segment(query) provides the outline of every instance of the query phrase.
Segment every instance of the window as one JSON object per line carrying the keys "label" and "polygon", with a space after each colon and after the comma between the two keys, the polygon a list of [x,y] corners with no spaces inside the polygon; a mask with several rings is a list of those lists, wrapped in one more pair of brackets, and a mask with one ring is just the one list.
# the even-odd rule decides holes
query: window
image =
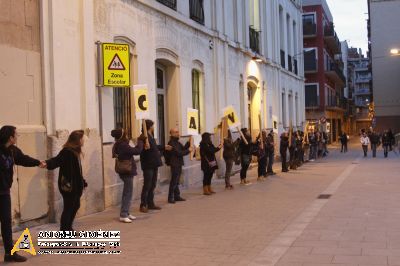
{"label": "window", "polygon": [[189,1],[190,17],[191,19],[203,25],[204,25],[204,13],[203,0],[191,0]]}
{"label": "window", "polygon": [[305,101],[306,107],[315,107],[319,106],[319,99],[318,86],[315,84],[311,84],[313,85],[305,85]]}
{"label": "window", "polygon": [[167,100],[166,93],[167,95],[166,89],[165,75],[166,71],[165,68],[161,65],[157,65],[156,68],[156,74],[157,96],[157,116],[158,134],[157,138],[160,145],[164,145],[166,140],[166,127],[167,123],[166,118],[167,118],[166,111],[166,105],[167,107],[166,100]]}
{"label": "window", "polygon": [[315,14],[303,14],[303,22],[304,26],[306,24],[310,25],[308,24],[315,24]]}
{"label": "window", "polygon": [[201,114],[200,105],[200,72],[196,70],[192,70],[192,108],[198,110],[198,115],[199,115],[198,119],[199,123],[198,128],[200,133],[201,126],[200,123],[200,112]]}
{"label": "window", "polygon": [[304,14],[303,17],[303,32],[304,36],[311,36],[316,35],[316,29],[315,14]]}
{"label": "window", "polygon": [[304,71],[307,72],[314,72],[318,70],[317,65],[317,49],[315,48],[308,48],[304,50]]}
{"label": "window", "polygon": [[128,88],[117,87],[113,89],[114,119],[114,127],[117,128],[123,128],[128,134],[129,139],[131,139],[132,135],[131,124],[131,104],[130,89]]}
{"label": "window", "polygon": [[249,9],[250,15],[249,13],[250,20],[249,33],[250,49],[257,53],[260,53],[260,25],[259,4],[259,0],[250,0],[249,3]]}
{"label": "window", "polygon": [[176,0],[155,0],[158,2],[174,10],[176,10]]}

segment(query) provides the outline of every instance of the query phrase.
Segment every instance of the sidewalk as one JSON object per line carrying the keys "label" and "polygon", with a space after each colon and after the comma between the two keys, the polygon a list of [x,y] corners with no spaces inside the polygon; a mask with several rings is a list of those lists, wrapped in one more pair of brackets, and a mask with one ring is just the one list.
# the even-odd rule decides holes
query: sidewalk
{"label": "sidewalk", "polygon": [[[224,191],[223,180],[214,180],[217,195],[203,196],[199,188],[182,191],[183,195],[188,201],[175,204],[166,204],[166,194],[157,195],[157,202],[164,208],[160,211],[144,214],[138,214],[138,202],[134,202],[134,214],[139,218],[131,224],[123,224],[118,221],[119,208],[115,207],[104,212],[78,219],[75,226],[77,230],[121,230],[121,255],[86,255],[82,256],[60,255],[41,255],[30,258],[28,265],[80,265],[90,263],[94,265],[117,263],[121,265],[300,265],[400,265],[400,226],[398,222],[400,211],[396,209],[400,198],[398,174],[400,169],[398,157],[391,153],[389,159],[384,159],[380,149],[378,158],[360,159],[361,151],[359,145],[351,145],[349,153],[342,154],[335,148],[331,148],[328,157],[304,165],[298,170],[287,173],[279,173],[264,182],[256,182],[255,168],[248,173],[253,184],[248,186],[240,186],[237,174],[233,179],[235,187],[233,191]],[[59,225],[47,225],[31,229],[33,236],[39,230],[56,230]],[[318,199],[319,194],[328,194],[332,196],[328,199]]]}

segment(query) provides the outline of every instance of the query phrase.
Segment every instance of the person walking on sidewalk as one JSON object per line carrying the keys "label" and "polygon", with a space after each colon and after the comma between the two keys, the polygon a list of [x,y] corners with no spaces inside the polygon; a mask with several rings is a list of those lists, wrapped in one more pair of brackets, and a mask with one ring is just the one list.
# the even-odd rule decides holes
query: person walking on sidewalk
{"label": "person walking on sidewalk", "polygon": [[140,211],[146,213],[150,210],[161,210],[161,207],[155,205],[154,200],[154,191],[157,185],[158,169],[162,164],[161,156],[161,152],[164,152],[165,148],[170,149],[170,148],[157,145],[156,141],[154,137],[154,122],[151,120],[145,120],[147,131],[148,141],[145,140],[144,130],[142,127],[142,134],[138,140],[138,145],[143,145],[144,147],[140,155],[141,167],[143,171],[143,186],[141,194],[141,198]]}
{"label": "person walking on sidewalk", "polygon": [[384,153],[384,157],[386,158],[388,157],[388,153],[390,146],[391,142],[391,138],[388,131],[386,130],[385,130],[383,135],[382,138],[382,142]]}
{"label": "person walking on sidewalk", "polygon": [[179,140],[180,136],[179,130],[176,128],[172,128],[170,131],[170,139],[168,143],[172,150],[165,152],[166,156],[165,158],[168,158],[168,162],[166,161],[169,165],[171,169],[171,178],[169,187],[168,198],[168,203],[173,204],[178,201],[185,201],[185,199],[181,197],[180,193],[179,184],[180,177],[182,173],[182,168],[184,164],[184,156],[188,155],[192,150],[192,148],[189,141],[183,146]]}
{"label": "person walking on sidewalk", "polygon": [[309,142],[310,150],[309,157],[309,161],[313,162],[314,161],[317,159],[318,145],[316,133],[312,130],[310,134],[309,135]]}
{"label": "person walking on sidewalk", "polygon": [[293,132],[291,138],[290,140],[289,138],[289,165],[291,170],[296,170],[297,168],[296,158],[297,152],[296,142],[297,134],[296,132]]}
{"label": "person walking on sidewalk", "polygon": [[24,154],[19,148],[14,145],[17,143],[18,134],[15,126],[3,126],[0,130],[0,213],[1,233],[5,252],[4,257],[4,262],[24,262],[28,259],[15,252],[11,256],[11,252],[13,248],[12,229],[12,216],[11,195],[10,190],[13,182],[14,168],[15,165],[30,167],[40,166],[41,168],[45,168],[45,163]]}
{"label": "person walking on sidewalk", "polygon": [[225,176],[225,188],[228,190],[232,190],[233,186],[230,181],[231,174],[233,165],[237,156],[236,155],[236,151],[239,144],[240,139],[239,138],[235,141],[233,141],[231,132],[232,131],[228,130],[228,136],[224,139],[224,143],[223,148],[224,146],[223,152],[223,156],[225,163],[226,167]]}
{"label": "person walking on sidewalk", "polygon": [[378,145],[379,147],[380,141],[380,137],[378,133],[374,131],[373,130],[370,134],[369,139],[370,137],[370,141],[372,153],[374,158],[376,157],[376,152]]}
{"label": "person walking on sidewalk", "polygon": [[211,140],[211,134],[207,132],[202,134],[202,139],[200,143],[201,166],[201,170],[203,171],[203,195],[210,195],[216,192],[211,188],[211,182],[213,175],[215,171],[218,167],[216,158],[215,153],[219,151],[222,147],[222,143],[217,147],[214,146]]}
{"label": "person walking on sidewalk", "polygon": [[63,148],[56,157],[46,160],[47,168],[49,170],[59,169],[58,187],[63,199],[63,210],[60,221],[60,231],[74,231],[72,226],[76,215],[80,207],[80,199],[84,190],[88,185],[82,174],[82,168],[81,159],[83,155],[82,150],[84,143],[84,130],[77,130],[72,132],[71,132],[66,143],[64,144]]}
{"label": "person walking on sidewalk", "polygon": [[247,179],[247,171],[250,165],[252,157],[253,149],[253,145],[251,137],[250,132],[247,128],[242,128],[241,130],[247,142],[247,145],[242,138],[241,140],[240,138],[239,148],[241,157],[241,166],[240,177],[241,181],[240,184],[243,185],[249,185],[250,183]]}
{"label": "person walking on sidewalk", "polygon": [[[111,135],[116,141],[112,149],[113,158],[116,158],[116,165],[115,169],[123,183],[123,189],[121,202],[120,215],[120,221],[126,223],[130,223],[137,218],[130,214],[129,210],[131,205],[133,192],[133,179],[137,174],[137,167],[133,155],[140,155],[143,149],[143,141],[139,142],[134,148],[130,146],[128,137],[124,129],[115,129],[111,131]],[[127,167],[120,166],[123,162]]]}
{"label": "person walking on sidewalk", "polygon": [[367,157],[368,147],[368,146],[370,142],[370,141],[366,133],[364,132],[363,132],[361,137],[360,140],[364,154],[364,157]]}
{"label": "person walking on sidewalk", "polygon": [[287,159],[287,152],[289,144],[288,134],[285,132],[281,134],[280,141],[280,154],[282,165],[282,172],[288,172]]}
{"label": "person walking on sidewalk", "polygon": [[258,136],[256,143],[257,147],[256,154],[258,161],[258,166],[257,171],[258,169],[258,174],[257,181],[263,181],[266,177],[267,158],[266,147],[266,133],[264,130],[261,132],[261,136]]}
{"label": "person walking on sidewalk", "polygon": [[267,167],[267,176],[270,175],[274,175],[277,173],[273,172],[273,166],[275,153],[274,152],[275,147],[274,138],[274,134],[272,129],[267,136],[266,145],[266,150],[268,162]]}
{"label": "person walking on sidewalk", "polygon": [[348,137],[346,133],[344,131],[343,133],[340,137],[341,147],[341,153],[344,153],[342,152],[346,153],[348,150],[347,146],[348,142]]}

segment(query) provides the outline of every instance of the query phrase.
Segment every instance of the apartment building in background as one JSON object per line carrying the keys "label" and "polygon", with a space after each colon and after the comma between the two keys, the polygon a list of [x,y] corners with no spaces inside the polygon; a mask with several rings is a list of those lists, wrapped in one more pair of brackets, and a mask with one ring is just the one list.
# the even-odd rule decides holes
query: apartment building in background
{"label": "apartment building in background", "polygon": [[341,43],[335,31],[334,21],[326,0],[303,0],[303,28],[304,50],[305,91],[306,117],[310,124],[318,126],[329,133],[330,141],[334,142],[338,140],[338,136],[342,131],[345,121],[345,114],[347,107],[347,100],[344,94],[344,89],[346,86],[346,78],[343,73],[344,65],[341,52]]}

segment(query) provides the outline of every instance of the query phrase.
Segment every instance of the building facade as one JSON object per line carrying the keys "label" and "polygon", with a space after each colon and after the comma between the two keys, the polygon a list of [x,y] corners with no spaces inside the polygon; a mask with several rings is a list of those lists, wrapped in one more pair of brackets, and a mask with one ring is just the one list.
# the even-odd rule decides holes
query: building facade
{"label": "building facade", "polygon": [[[261,1],[257,0],[188,0],[84,0],[45,0],[40,1],[25,1],[33,4],[38,34],[34,48],[17,48],[22,57],[19,63],[27,64],[30,53],[34,54],[36,65],[19,66],[13,70],[19,79],[28,76],[32,88],[27,93],[25,83],[13,88],[11,80],[7,81],[7,95],[24,108],[16,114],[10,111],[13,103],[0,99],[2,109],[5,103],[10,108],[0,114],[0,124],[11,124],[30,132],[21,137],[19,145],[27,152],[41,158],[57,155],[71,130],[86,129],[85,155],[83,163],[84,175],[90,187],[83,197],[79,215],[94,213],[119,203],[123,184],[115,173],[111,150],[113,142],[109,132],[116,127],[126,127],[134,141],[140,132],[140,122],[136,120],[132,106],[133,98],[132,88],[99,87],[99,57],[96,42],[122,43],[130,45],[131,84],[147,84],[149,91],[149,108],[151,117],[155,122],[155,135],[159,143],[166,143],[170,128],[177,127],[186,141],[186,108],[196,108],[200,112],[200,133],[213,132],[215,142],[220,141],[215,128],[220,122],[223,108],[231,104],[240,116],[242,126],[250,129],[254,139],[262,129],[272,129],[278,134],[292,125],[301,130],[305,124],[303,50],[301,2],[292,0]],[[36,172],[42,182],[33,188],[30,179],[22,195],[40,194],[40,202],[34,198],[25,198],[19,194],[19,207],[27,204],[43,206],[43,211],[37,211],[26,219],[22,219],[22,210],[14,207],[14,216],[18,224],[43,217],[51,221],[58,220],[62,202],[57,187],[57,172],[18,169],[17,175],[33,177]],[[189,186],[200,181],[202,177],[199,161],[186,159],[183,171],[184,185]],[[159,181],[161,185],[168,182],[169,172],[164,165],[159,172]],[[142,188],[141,171],[135,181],[135,197]],[[16,44],[2,43],[8,50],[1,56],[8,56]],[[23,7],[14,7],[14,1],[7,1],[16,12]],[[27,27],[21,19],[21,32]],[[36,110],[37,118],[33,116],[30,110]],[[23,97],[15,97],[16,90]],[[220,171],[224,170],[221,162]]]}
{"label": "building facade", "polygon": [[399,29],[400,18],[398,14],[400,13],[400,0],[383,1],[373,0],[369,0],[369,26],[371,50],[371,54],[373,85],[373,98],[375,109],[376,129],[380,131],[391,128],[396,132],[400,132],[400,96],[399,92],[400,76],[400,56],[391,56],[390,50],[396,48],[400,49],[400,27]]}
{"label": "building facade", "polygon": [[349,70],[348,72],[351,77],[349,82],[352,89],[352,93],[354,106],[355,124],[355,133],[359,133],[361,129],[368,129],[371,127],[372,119],[370,108],[373,103],[372,98],[372,76],[371,71],[369,67],[370,59],[362,54],[361,49],[354,48],[350,48],[351,52],[348,59]]}
{"label": "building facade", "polygon": [[326,1],[324,0],[305,0],[303,3],[303,20],[305,76],[306,112],[307,120],[312,124],[318,125],[318,121],[322,121],[326,120],[327,122],[319,125],[321,129],[328,132],[330,136],[330,141],[335,142],[343,127],[344,119],[344,114],[346,110],[347,102],[344,96],[344,91],[346,79],[343,73],[343,62],[341,54],[341,44],[334,29],[333,19]]}

